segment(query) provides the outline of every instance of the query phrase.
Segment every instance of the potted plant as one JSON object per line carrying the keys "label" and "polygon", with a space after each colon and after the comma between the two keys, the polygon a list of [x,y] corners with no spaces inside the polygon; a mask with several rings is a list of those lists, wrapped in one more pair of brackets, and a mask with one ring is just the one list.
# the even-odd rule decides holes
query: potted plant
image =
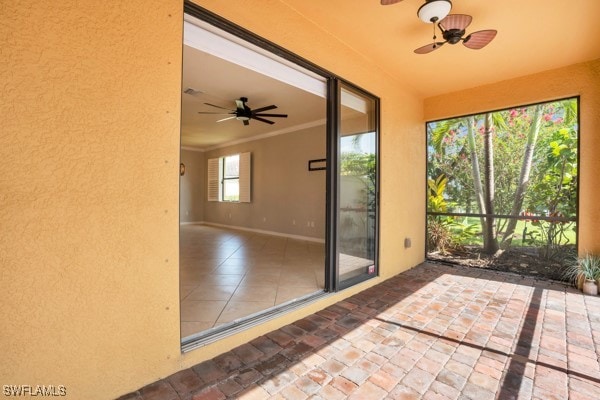
{"label": "potted plant", "polygon": [[581,290],[586,294],[597,295],[598,293],[598,287],[600,284],[600,256],[591,254],[587,254],[578,258],[576,262],[568,266],[565,271],[565,277],[568,281],[572,281],[577,288]]}

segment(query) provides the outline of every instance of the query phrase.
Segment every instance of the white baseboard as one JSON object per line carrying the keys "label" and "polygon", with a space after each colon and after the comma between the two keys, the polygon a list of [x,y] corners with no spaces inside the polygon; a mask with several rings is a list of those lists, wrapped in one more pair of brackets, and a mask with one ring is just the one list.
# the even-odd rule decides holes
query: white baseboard
{"label": "white baseboard", "polygon": [[184,225],[192,225],[196,224],[203,225],[218,227],[226,228],[245,231],[263,234],[300,240],[318,243],[323,243],[326,241],[324,239],[291,234],[284,233],[273,231],[249,228],[245,227],[222,224],[203,221],[201,222],[183,222],[179,224]]}
{"label": "white baseboard", "polygon": [[180,222],[180,225],[203,225],[206,223],[203,221],[192,221],[188,222]]}

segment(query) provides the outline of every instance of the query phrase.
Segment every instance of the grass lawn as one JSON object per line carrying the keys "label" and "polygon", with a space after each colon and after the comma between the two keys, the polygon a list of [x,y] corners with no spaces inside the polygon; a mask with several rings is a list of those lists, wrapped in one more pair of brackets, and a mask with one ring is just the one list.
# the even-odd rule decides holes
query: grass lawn
{"label": "grass lawn", "polygon": [[[539,246],[546,243],[546,236],[543,229],[547,230],[550,226],[549,222],[542,221],[541,224],[523,220],[518,220],[516,226],[512,246]],[[462,245],[483,245],[482,230],[479,218],[469,217],[460,218],[455,216],[455,221],[463,225],[461,226],[452,226],[453,233],[457,236],[464,236],[460,241]],[[575,223],[564,224],[564,230],[561,234],[559,244],[576,244],[576,227]],[[502,231],[498,234],[500,238],[507,224],[507,219],[496,219],[496,225],[501,227]],[[471,235],[461,235],[469,225],[475,225],[469,231],[475,233]],[[525,233],[525,240],[522,239]]]}

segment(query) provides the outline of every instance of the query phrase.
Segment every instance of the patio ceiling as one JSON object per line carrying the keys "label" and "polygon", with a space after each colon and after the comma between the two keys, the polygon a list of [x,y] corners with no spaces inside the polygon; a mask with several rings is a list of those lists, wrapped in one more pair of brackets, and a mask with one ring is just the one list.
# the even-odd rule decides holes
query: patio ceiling
{"label": "patio ceiling", "polygon": [[[424,98],[474,87],[600,58],[600,25],[597,21],[600,11],[600,1],[592,0],[505,0],[501,1],[453,0],[452,13],[470,14],[474,18],[466,33],[487,29],[498,29],[498,35],[488,46],[480,50],[472,50],[460,45],[446,45],[430,54],[420,55],[413,53],[414,49],[432,42],[432,26],[419,20],[415,14],[424,0],[405,0],[394,5],[380,6],[380,0],[278,0],[283,4],[319,27],[324,34],[333,36],[374,64],[374,66],[395,79],[418,96]],[[246,7],[238,7],[232,10],[228,2],[202,1],[198,3],[217,13],[246,25],[253,12]],[[250,27],[260,35],[261,26]],[[268,7],[260,7],[260,13],[268,13]]]}
{"label": "patio ceiling", "polygon": [[451,14],[471,14],[473,20],[466,33],[487,29],[498,29],[498,35],[489,45],[480,50],[472,50],[460,45],[446,45],[432,53],[418,56],[413,50],[432,41],[432,26],[417,19],[416,12],[424,0],[405,0],[394,5],[381,6],[379,0],[355,1],[341,0],[315,1],[293,0],[280,0],[302,15],[341,40],[405,85],[414,87],[415,92],[424,97],[428,97],[513,78],[599,58],[600,54],[600,25],[597,20],[600,13],[600,1],[590,0],[573,1],[559,0],[506,0],[502,1],[454,0]]}

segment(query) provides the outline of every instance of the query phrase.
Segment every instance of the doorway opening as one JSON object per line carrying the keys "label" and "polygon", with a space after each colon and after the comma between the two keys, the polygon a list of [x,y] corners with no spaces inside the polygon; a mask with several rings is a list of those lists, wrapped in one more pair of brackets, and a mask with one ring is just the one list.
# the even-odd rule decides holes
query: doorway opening
{"label": "doorway opening", "polygon": [[372,95],[190,3],[185,4],[182,84],[180,215],[180,299],[182,349],[186,351],[272,318],[334,292],[377,275],[378,99]]}

